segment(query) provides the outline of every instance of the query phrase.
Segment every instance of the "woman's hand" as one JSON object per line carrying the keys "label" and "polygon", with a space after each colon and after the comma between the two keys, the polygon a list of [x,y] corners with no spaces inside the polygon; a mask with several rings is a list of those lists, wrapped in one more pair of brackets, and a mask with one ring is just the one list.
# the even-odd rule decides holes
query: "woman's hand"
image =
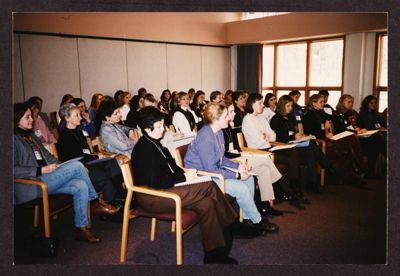
{"label": "woman's hand", "polygon": [[104,154],[100,153],[97,154],[97,155],[99,159],[102,159],[106,157]]}
{"label": "woman's hand", "polygon": [[59,165],[54,163],[55,164],[50,164],[46,166],[41,167],[41,173],[44,174],[53,172],[53,171],[59,167]]}
{"label": "woman's hand", "polygon": [[134,130],[131,129],[129,132],[129,138],[132,140],[136,141],[137,143],[138,139],[138,138]]}
{"label": "woman's hand", "polygon": [[184,134],[180,133],[174,133],[173,136],[175,138],[179,138],[177,139],[182,138],[184,137]]}
{"label": "woman's hand", "polygon": [[368,129],[363,128],[361,130],[360,128],[357,132],[357,134],[362,134],[368,131],[366,130]]}

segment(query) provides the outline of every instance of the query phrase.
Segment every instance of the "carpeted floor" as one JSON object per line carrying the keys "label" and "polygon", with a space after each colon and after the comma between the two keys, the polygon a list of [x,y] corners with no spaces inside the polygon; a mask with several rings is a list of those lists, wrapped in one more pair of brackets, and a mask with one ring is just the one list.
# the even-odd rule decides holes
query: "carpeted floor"
{"label": "carpeted floor", "polygon": [[[231,255],[244,265],[279,264],[381,264],[386,263],[386,180],[369,180],[366,187],[360,188],[349,186],[328,184],[323,189],[323,195],[306,194],[312,204],[306,206],[306,210],[298,210],[284,201],[275,208],[286,212],[283,216],[270,219],[281,227],[279,233],[247,240],[234,240]],[[59,215],[58,219],[51,222],[53,236],[61,240],[58,255],[55,259],[31,257],[24,248],[24,240],[37,233],[42,233],[41,229],[35,232],[32,226],[33,208],[15,207],[15,247],[14,255],[16,264],[119,264],[119,260],[122,224],[101,221],[98,217],[93,218],[94,232],[103,238],[100,244],[88,244],[74,240],[73,214],[72,209]],[[156,241],[150,241],[150,219],[138,218],[130,222],[127,258],[127,264],[176,264],[175,237],[170,231],[170,223],[161,221],[158,225]],[[199,226],[195,226],[184,237],[184,264],[202,264],[203,252],[200,240]]]}

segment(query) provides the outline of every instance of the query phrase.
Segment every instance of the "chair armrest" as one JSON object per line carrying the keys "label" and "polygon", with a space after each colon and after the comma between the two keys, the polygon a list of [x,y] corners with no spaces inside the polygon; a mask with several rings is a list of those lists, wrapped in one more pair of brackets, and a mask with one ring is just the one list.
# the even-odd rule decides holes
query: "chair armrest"
{"label": "chair armrest", "polygon": [[286,145],[291,145],[289,143],[285,143],[276,141],[272,142],[270,142],[271,146],[275,146]]}
{"label": "chair armrest", "polygon": [[132,190],[137,193],[141,193],[150,195],[155,196],[172,199],[173,200],[175,201],[176,209],[176,210],[180,210],[182,209],[181,200],[180,196],[174,193],[168,192],[161,190],[157,190],[146,187],[138,186],[132,186]]}
{"label": "chair armrest", "polygon": [[267,155],[269,156],[274,154],[273,153],[269,151],[262,150],[251,148],[246,147],[242,147],[242,151],[244,152],[253,153]]}
{"label": "chair armrest", "polygon": [[47,189],[47,186],[45,182],[40,180],[35,180],[20,178],[14,178],[14,182],[23,183],[21,184],[26,184],[30,185],[39,186],[43,189]]}
{"label": "chair armrest", "polygon": [[[219,173],[208,172],[208,171],[197,170],[197,174],[205,175],[208,176],[218,178],[220,182],[220,188],[223,193],[225,193],[225,179],[223,175]],[[190,169],[184,168],[182,169],[186,172]]]}

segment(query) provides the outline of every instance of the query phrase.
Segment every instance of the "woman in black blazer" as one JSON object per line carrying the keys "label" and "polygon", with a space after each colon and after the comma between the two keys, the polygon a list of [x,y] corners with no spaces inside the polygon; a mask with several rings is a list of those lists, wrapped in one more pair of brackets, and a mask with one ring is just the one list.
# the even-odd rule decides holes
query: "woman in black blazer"
{"label": "woman in black blazer", "polygon": [[[87,144],[86,137],[83,132],[77,129],[77,127],[80,123],[79,109],[72,104],[63,106],[60,110],[60,114],[66,122],[66,128],[60,133],[59,140],[57,144],[58,153],[61,161],[65,161],[76,158],[81,157],[80,161],[88,167],[90,179],[94,182],[97,187],[101,188],[104,194],[104,200],[114,205],[117,205],[117,201],[113,201],[116,197],[121,201],[124,197],[124,191],[122,187],[123,178],[118,163],[115,159],[110,159],[100,153],[95,154],[90,149],[89,145]],[[90,163],[97,159],[100,159],[98,161],[92,164]],[[100,160],[104,158],[104,162]]]}

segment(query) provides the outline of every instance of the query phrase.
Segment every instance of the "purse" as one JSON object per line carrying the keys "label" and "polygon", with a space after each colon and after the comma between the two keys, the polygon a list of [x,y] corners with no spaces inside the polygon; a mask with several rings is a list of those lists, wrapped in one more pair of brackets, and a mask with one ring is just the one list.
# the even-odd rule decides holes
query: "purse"
{"label": "purse", "polygon": [[46,238],[42,237],[44,238],[35,238],[29,239],[26,243],[26,249],[29,253],[31,255],[37,257],[45,257],[54,258],[57,256],[59,244],[59,240],[54,238]]}

